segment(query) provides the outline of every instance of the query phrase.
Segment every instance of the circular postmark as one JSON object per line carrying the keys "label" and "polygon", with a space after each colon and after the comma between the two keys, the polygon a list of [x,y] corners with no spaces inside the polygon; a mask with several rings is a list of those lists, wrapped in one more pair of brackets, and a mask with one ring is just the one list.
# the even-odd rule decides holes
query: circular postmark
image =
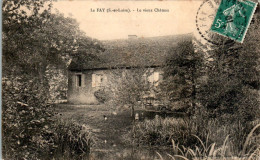
{"label": "circular postmark", "polygon": [[217,45],[225,45],[229,44],[234,43],[234,41],[226,37],[220,35],[214,32],[210,31],[211,26],[213,22],[218,9],[219,3],[220,5],[220,0],[207,0],[203,1],[198,10],[196,16],[196,29],[200,37],[200,38],[205,42],[200,44],[219,46]]}

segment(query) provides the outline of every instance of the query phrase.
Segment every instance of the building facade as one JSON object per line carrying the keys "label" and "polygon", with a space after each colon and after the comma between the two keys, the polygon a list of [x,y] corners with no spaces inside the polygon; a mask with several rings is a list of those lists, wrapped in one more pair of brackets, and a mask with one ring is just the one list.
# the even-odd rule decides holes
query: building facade
{"label": "building facade", "polygon": [[105,51],[97,54],[99,58],[98,60],[87,61],[83,64],[79,65],[76,60],[72,60],[72,61],[69,67],[68,84],[68,102],[75,104],[98,104],[99,102],[95,96],[95,92],[100,89],[104,88],[113,83],[113,78],[120,73],[122,74],[117,78],[120,78],[120,76],[124,76],[124,72],[130,72],[136,70],[145,70],[149,71],[149,74],[140,75],[148,82],[155,86],[159,85],[159,82],[163,80],[162,73],[162,69],[166,62],[167,58],[169,55],[169,50],[173,48],[177,43],[184,39],[190,39],[191,35],[180,35],[178,36],[166,36],[162,37],[142,38],[138,38],[135,36],[130,36],[129,39],[121,40],[103,41]]}

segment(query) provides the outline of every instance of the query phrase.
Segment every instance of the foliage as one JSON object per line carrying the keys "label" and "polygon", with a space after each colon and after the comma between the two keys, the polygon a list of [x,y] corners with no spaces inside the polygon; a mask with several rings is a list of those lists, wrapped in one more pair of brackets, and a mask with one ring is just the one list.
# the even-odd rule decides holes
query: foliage
{"label": "foliage", "polygon": [[[221,145],[217,146],[216,143],[209,143],[208,141],[204,141],[197,136],[193,135],[200,143],[201,147],[197,146],[193,149],[189,147],[179,145],[176,141],[172,140],[172,150],[173,154],[168,154],[169,157],[174,160],[179,158],[182,159],[188,160],[189,159],[199,160],[210,159],[220,159],[241,160],[256,160],[260,158],[260,146],[258,143],[256,147],[252,148],[246,152],[246,153],[242,151],[239,153],[235,155],[230,152],[230,147],[232,147],[229,136],[225,137],[225,139],[223,140]],[[252,138],[253,132],[258,128],[259,128],[260,124],[258,124],[258,125],[254,127],[248,136],[248,139]],[[244,147],[246,148],[248,144],[246,140],[244,143]],[[163,159],[161,155],[158,153],[162,160]]]}
{"label": "foliage", "polygon": [[246,37],[244,44],[236,44],[220,46],[209,52],[213,61],[208,66],[207,82],[201,87],[201,91],[198,97],[201,104],[204,108],[205,113],[209,117],[216,118],[225,124],[233,123],[239,121],[243,124],[255,120],[256,117],[259,117],[260,110],[259,105],[259,96],[260,80],[259,59],[260,55],[259,48],[259,21],[260,23],[259,12],[255,16],[254,24],[251,24]]}
{"label": "foliage", "polygon": [[[224,137],[230,135],[229,143],[232,147],[232,153],[237,154],[240,152],[247,135],[252,127],[252,123],[259,115],[259,83],[260,85],[259,54],[259,13],[256,13],[254,21],[251,25],[247,35],[250,38],[242,44],[238,44],[232,43],[228,45],[218,46],[204,54],[204,58],[199,53],[193,51],[191,42],[181,43],[176,49],[171,51],[173,53],[165,68],[164,79],[166,83],[161,85],[162,90],[168,91],[163,96],[168,96],[171,102],[177,101],[181,101],[185,103],[187,107],[192,106],[197,108],[191,112],[190,120],[195,124],[190,124],[187,128],[197,128],[198,134],[202,141],[215,142],[217,146],[219,143],[224,141]],[[211,60],[203,62],[205,57]],[[158,135],[160,132],[156,132]]]}
{"label": "foliage", "polygon": [[[221,146],[227,136],[229,137],[229,149],[228,147],[229,152],[233,154],[233,155],[237,155],[241,152],[249,132],[255,124],[253,123],[248,122],[246,125],[241,123],[240,121],[233,123],[227,124],[225,125],[217,119],[209,119],[206,117],[201,116],[203,117],[198,118],[201,120],[193,119],[194,124],[197,124],[197,130],[199,131],[196,135],[201,138],[203,142],[207,142],[209,144],[214,142],[217,147]],[[250,145],[248,145],[248,149],[258,145],[259,141],[259,140],[256,139],[259,138],[259,132],[258,130],[250,141]]]}
{"label": "foliage", "polygon": [[186,109],[191,107],[195,107],[196,100],[196,96],[197,88],[199,84],[199,79],[202,74],[202,67],[204,59],[204,55],[200,52],[194,52],[194,47],[192,41],[182,41],[177,44],[177,46],[173,47],[169,52],[169,57],[167,58],[166,65],[164,71],[163,77],[164,79],[160,86],[161,90],[162,97],[166,97],[172,104],[172,106],[174,102],[184,102],[184,108]]}
{"label": "foliage", "polygon": [[[61,65],[64,59],[69,58],[65,55],[76,56],[81,56],[81,53],[85,52],[89,54],[93,52],[93,50],[98,50],[100,46],[97,41],[92,41],[91,38],[86,37],[84,33],[79,29],[79,25],[76,20],[70,17],[66,17],[58,12],[54,14],[51,13],[51,1],[47,0],[25,1],[3,1],[3,55],[8,62],[9,63],[13,61],[17,64],[25,65],[26,69],[30,69],[34,67],[45,67],[50,64]],[[48,8],[44,10],[45,6],[49,4]],[[42,63],[35,63],[40,62]]]}
{"label": "foliage", "polygon": [[68,72],[63,69],[58,69],[53,66],[48,66],[46,71],[45,73],[48,80],[49,86],[50,102],[56,103],[60,101],[58,100],[66,100],[67,98],[68,80],[67,73]]}
{"label": "foliage", "polygon": [[[75,58],[85,56],[93,57],[94,52],[100,49],[99,43],[86,36],[79,28],[79,25],[76,20],[70,17],[65,17],[61,14],[57,12],[54,15],[51,11],[52,1],[43,0],[29,1],[22,1],[4,1],[3,4],[3,73],[4,77],[6,73],[15,72],[19,74],[21,70],[28,73],[33,72],[39,73],[39,76],[43,77],[48,65],[53,65],[59,68],[66,68],[66,64],[70,62],[71,58]],[[19,68],[14,69],[14,65]],[[48,6],[46,10],[46,5]]]}
{"label": "foliage", "polygon": [[146,68],[134,68],[130,70],[126,69],[122,69],[114,70],[110,79],[109,86],[108,84],[107,90],[109,97],[108,103],[112,106],[114,106],[118,108],[125,106],[132,107],[132,111],[134,112],[134,107],[140,107],[140,102],[142,101],[143,97],[143,96],[152,94],[153,90],[154,87],[147,81],[147,77],[153,73],[153,70],[150,70]]}
{"label": "foliage", "polygon": [[[46,149],[42,150],[42,146],[37,139],[41,139],[43,144],[45,143],[44,138],[49,133],[48,125],[52,123],[50,119],[52,113],[51,106],[46,103],[48,95],[45,89],[46,88],[46,84],[38,84],[39,80],[38,77],[32,77],[28,78],[28,76],[20,77],[13,77],[12,81],[8,80],[7,78],[2,80],[3,98],[3,103],[2,107],[3,115],[2,123],[3,129],[3,157],[9,157],[12,159],[35,159],[40,154],[47,154]],[[27,81],[23,81],[27,78]]]}
{"label": "foliage", "polygon": [[105,89],[100,89],[94,92],[94,96],[97,98],[98,102],[103,103],[105,103],[107,100],[107,96],[108,98],[107,91],[106,93]]}
{"label": "foliage", "polygon": [[[163,146],[172,145],[172,153],[167,155],[173,159],[207,159],[209,158],[214,159],[217,157],[221,159],[225,159],[227,157],[235,159],[239,157],[244,157],[241,159],[255,159],[259,158],[259,146],[259,132],[259,128],[260,124],[256,125],[251,131],[248,135],[243,135],[243,125],[219,126],[219,122],[215,120],[208,121],[207,123],[202,124],[197,124],[192,121],[184,121],[183,119],[167,118],[163,119],[158,117],[153,120],[146,120],[142,122],[137,123],[134,130],[127,134],[125,137],[131,137],[128,135],[132,135],[133,139],[129,139],[125,138],[128,142],[133,142],[139,146],[145,145],[154,146]],[[241,133],[241,137],[237,137],[237,134],[233,134],[236,132]],[[201,125],[206,129],[200,129]],[[237,146],[241,144],[241,148]]]}
{"label": "foliage", "polygon": [[252,127],[252,123],[259,115],[259,88],[260,84],[259,55],[259,16],[259,12],[257,12],[254,17],[254,22],[250,26],[244,43],[242,44],[231,43],[228,45],[221,45],[216,47],[212,47],[212,50],[206,52],[204,56],[210,60],[203,63],[203,58],[193,52],[191,52],[195,57],[193,65],[186,65],[189,60],[186,53],[187,48],[184,43],[180,44],[180,48],[183,47],[178,56],[178,51],[172,52],[177,54],[175,57],[169,58],[164,77],[167,84],[162,86],[163,90],[167,90],[168,95],[172,102],[179,100],[186,103],[189,106],[196,106],[191,118],[194,122],[200,131],[198,135],[205,141],[208,134],[211,134],[211,142],[223,142],[223,137],[230,135],[230,142],[234,146],[232,149],[234,153],[238,153],[241,149],[248,133]]}
{"label": "foliage", "polygon": [[192,134],[196,134],[197,132],[195,125],[194,128],[190,128],[191,126],[188,121],[184,121],[183,119],[179,118],[166,118],[164,119],[156,116],[156,118],[152,120],[145,120],[144,122],[140,122],[135,125],[135,129],[129,133],[133,138],[134,136],[134,143],[139,145],[160,146],[171,145],[171,143],[172,139],[176,141],[182,145],[189,146],[193,146],[196,142],[195,138],[190,135]]}
{"label": "foliage", "polygon": [[[3,158],[10,159],[42,159],[41,156],[45,159],[51,158],[52,156],[63,153],[68,153],[76,155],[80,155],[89,151],[91,140],[90,134],[84,127],[74,123],[64,122],[53,118],[53,106],[46,103],[48,100],[48,94],[45,89],[47,87],[43,84],[36,84],[40,80],[36,77],[32,77],[25,82],[24,81],[28,76],[23,77],[18,76],[10,82],[8,79],[3,79],[2,88],[3,86],[3,104],[2,109],[4,113],[2,127],[3,125]],[[69,146],[71,148],[65,148]]]}
{"label": "foliage", "polygon": [[[72,56],[76,56],[79,51],[83,52],[83,48],[90,50],[94,48],[98,50],[98,45],[94,45],[94,42],[83,34],[79,29],[78,23],[73,19],[69,17],[65,17],[59,13],[51,13],[52,0],[37,0],[33,1],[25,0],[5,0],[2,5],[3,17],[3,35],[2,39],[3,43],[3,80],[2,84],[3,88],[3,103],[2,107],[3,123],[3,157],[9,159],[41,159],[46,156],[54,154],[53,149],[55,146],[51,139],[53,135],[53,130],[51,130],[51,124],[55,124],[55,120],[51,119],[53,115],[52,106],[48,104],[50,96],[49,87],[49,78],[47,74],[48,66],[55,66],[55,68],[64,68],[69,62]],[[87,52],[88,55],[93,52]]]}
{"label": "foliage", "polygon": [[65,120],[59,117],[56,121],[55,125],[53,127],[53,142],[55,146],[54,154],[54,158],[57,159],[65,159],[63,158],[70,159],[78,159],[83,158],[88,156],[90,152],[90,148],[93,143],[93,140],[92,135],[88,130],[88,128],[73,121],[69,120]]}

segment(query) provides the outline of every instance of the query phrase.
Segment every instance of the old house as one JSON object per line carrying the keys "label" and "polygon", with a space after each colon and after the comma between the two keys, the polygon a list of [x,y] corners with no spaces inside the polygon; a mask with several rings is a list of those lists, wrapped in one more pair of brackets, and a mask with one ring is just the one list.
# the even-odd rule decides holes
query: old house
{"label": "old house", "polygon": [[134,35],[130,35],[128,39],[103,41],[103,44],[105,48],[105,52],[97,53],[99,60],[94,60],[79,64],[77,61],[73,60],[69,66],[68,95],[68,102],[76,104],[97,104],[98,102],[94,94],[99,89],[106,86],[111,78],[111,77],[115,72],[115,70],[129,70],[141,68],[145,68],[148,70],[152,71],[152,74],[147,75],[147,80],[155,85],[162,79],[162,67],[165,63],[168,54],[169,49],[175,45],[183,39],[190,39],[192,35],[186,35],[166,36],[146,38],[138,38]]}

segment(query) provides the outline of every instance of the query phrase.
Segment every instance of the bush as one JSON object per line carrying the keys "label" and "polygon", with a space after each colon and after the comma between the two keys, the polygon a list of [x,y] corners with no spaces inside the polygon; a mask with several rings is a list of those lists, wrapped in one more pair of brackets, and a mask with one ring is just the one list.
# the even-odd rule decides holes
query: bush
{"label": "bush", "polygon": [[67,78],[68,79],[66,71],[59,69],[56,67],[49,65],[45,73],[48,80],[49,86],[50,101],[55,102],[56,102],[59,100],[63,100],[67,99],[68,82]]}
{"label": "bush", "polygon": [[14,76],[10,82],[7,78],[3,78],[2,82],[3,94],[2,117],[3,135],[3,158],[15,160],[16,159],[30,159],[34,160],[41,159],[51,159],[56,155],[60,154],[65,155],[68,153],[72,156],[81,155],[88,153],[91,141],[90,134],[84,127],[72,122],[64,122],[56,118],[54,118],[52,105],[47,104],[48,96],[46,89],[46,84],[42,81],[35,77],[31,77],[27,76]]}
{"label": "bush", "polygon": [[96,91],[95,90],[94,95],[98,101],[98,102],[103,103],[107,101],[107,95],[104,89],[100,89]]}
{"label": "bush", "polygon": [[2,118],[3,134],[3,158],[8,159],[38,159],[39,155],[48,155],[49,149],[54,146],[45,138],[48,137],[50,130],[50,124],[52,124],[51,116],[53,116],[52,111],[52,106],[47,104],[48,96],[45,82],[36,77],[32,77],[25,75],[27,76],[12,76],[12,81],[4,77],[2,82],[3,92]]}
{"label": "bush", "polygon": [[88,156],[90,151],[90,147],[91,147],[93,141],[91,133],[88,130],[84,125],[81,125],[73,121],[69,120],[57,119],[57,121],[53,127],[54,127],[53,137],[53,141],[55,148],[54,153],[54,157],[58,159],[81,159]]}

